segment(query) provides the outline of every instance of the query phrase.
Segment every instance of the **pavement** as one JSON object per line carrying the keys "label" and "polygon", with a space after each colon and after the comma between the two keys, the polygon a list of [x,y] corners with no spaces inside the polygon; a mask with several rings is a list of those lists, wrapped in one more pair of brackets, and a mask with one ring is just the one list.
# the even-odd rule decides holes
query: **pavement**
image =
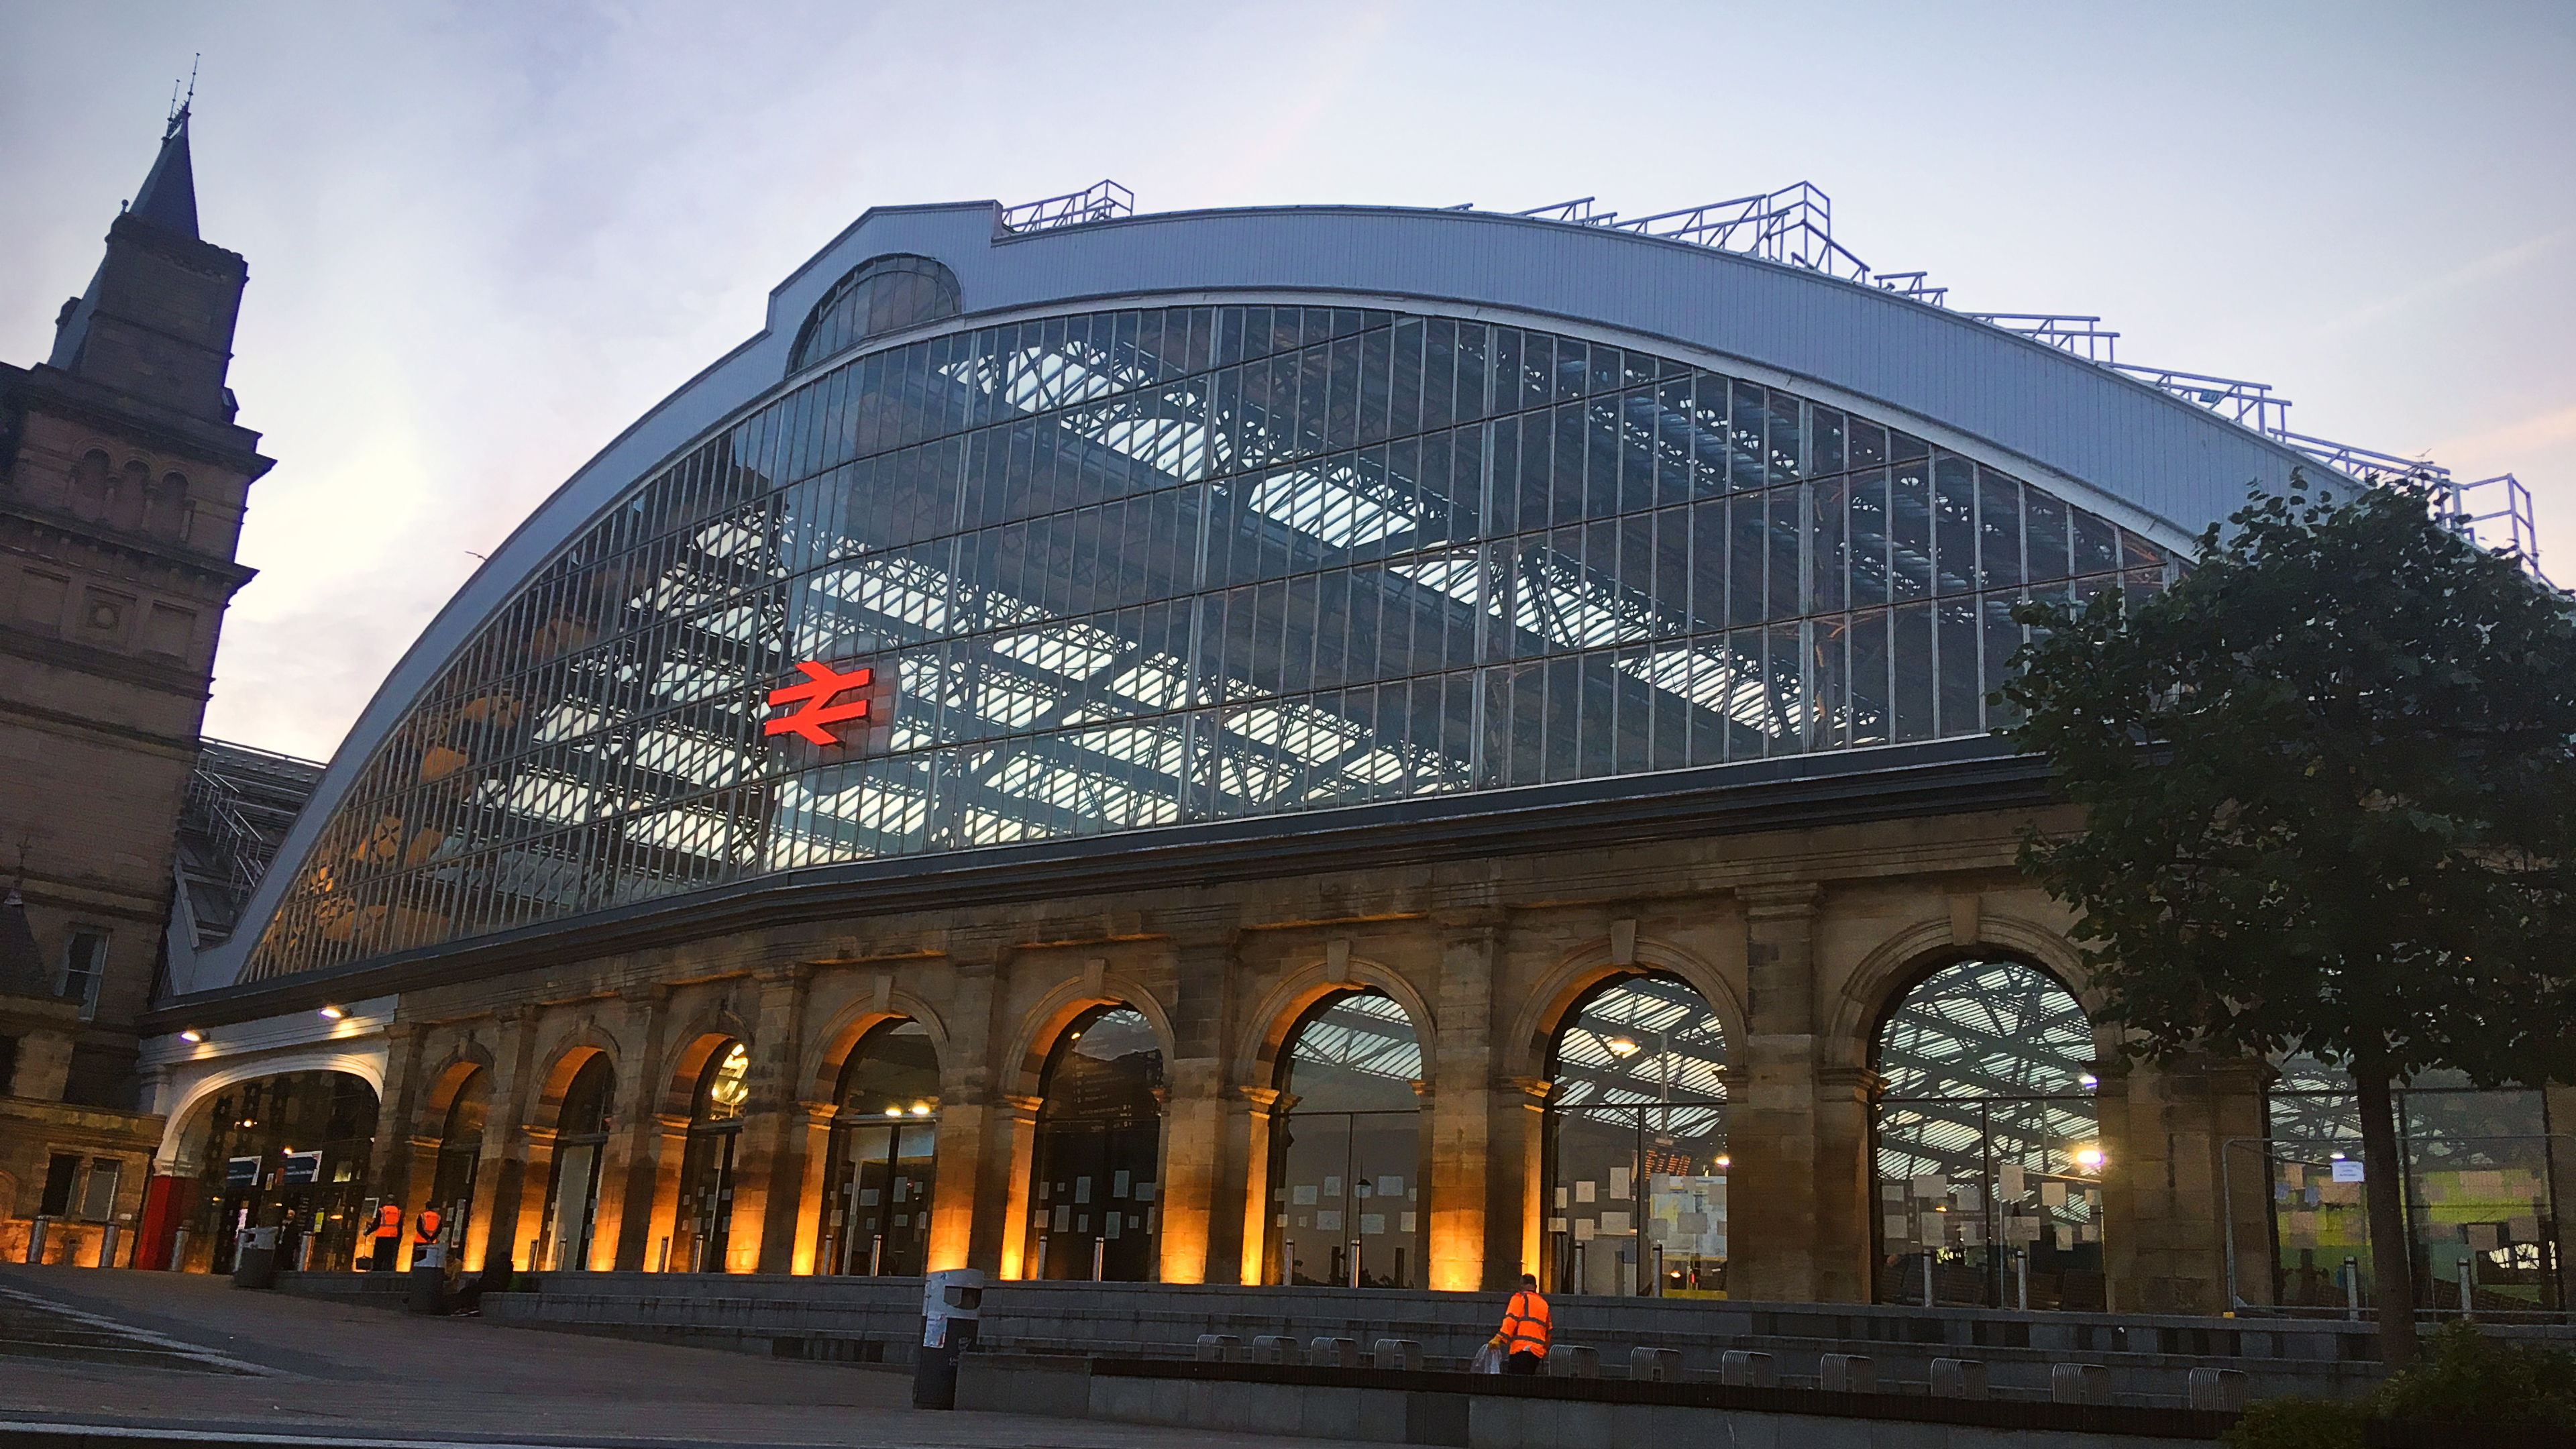
{"label": "pavement", "polygon": [[463,1443],[648,1449],[666,1445],[1138,1449],[1324,1449],[1337,1441],[1171,1429],[986,1412],[924,1411],[910,1407],[911,1370],[766,1359],[743,1354],[503,1327],[475,1318],[437,1318],[233,1288],[228,1278],[192,1274],[0,1265],[0,1444],[46,1442],[76,1426],[103,1430],[87,1439],[274,1436],[289,1444]]}

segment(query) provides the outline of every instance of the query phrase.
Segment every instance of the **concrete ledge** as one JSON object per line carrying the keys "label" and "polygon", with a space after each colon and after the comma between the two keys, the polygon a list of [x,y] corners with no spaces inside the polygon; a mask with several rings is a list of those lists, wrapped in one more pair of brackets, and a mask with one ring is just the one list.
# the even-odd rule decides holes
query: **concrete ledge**
{"label": "concrete ledge", "polygon": [[[1155,1360],[996,1358],[977,1374],[976,1406],[1070,1415],[1075,1383],[1086,1384],[1080,1417],[1217,1431],[1226,1430],[1486,1449],[1604,1449],[1640,1443],[1866,1443],[1874,1449],[1952,1449],[2023,1442],[2036,1430],[2056,1445],[2132,1449],[2151,1443],[2201,1444],[2218,1438],[2237,1416],[2207,1411],[2032,1402],[1951,1400],[1889,1393],[1847,1394],[1812,1389]],[[963,1367],[959,1405],[969,1404]]]}
{"label": "concrete ledge", "polygon": [[287,1271],[277,1273],[273,1289],[281,1293],[399,1311],[408,1310],[410,1286],[408,1273],[384,1273]]}

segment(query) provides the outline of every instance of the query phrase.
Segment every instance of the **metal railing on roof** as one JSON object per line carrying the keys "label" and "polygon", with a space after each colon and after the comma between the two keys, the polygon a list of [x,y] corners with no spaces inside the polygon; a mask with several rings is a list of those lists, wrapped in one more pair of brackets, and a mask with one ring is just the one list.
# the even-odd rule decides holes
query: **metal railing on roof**
{"label": "metal railing on roof", "polygon": [[[2146,384],[2238,423],[2354,478],[2415,476],[2447,489],[2446,516],[2461,533],[2487,547],[2511,548],[2540,579],[2529,490],[2509,473],[2462,485],[2437,464],[2292,432],[2285,426],[2290,400],[2275,395],[2270,384],[2118,361],[2118,331],[2105,329],[2097,314],[1960,312],[1967,319],[2024,337]],[[1877,272],[1832,236],[1831,198],[1813,183],[1802,181],[1780,189],[1625,219],[1591,195],[1509,214],[1531,220],[1603,228],[1699,245],[1796,266],[1947,310],[1947,288],[1929,285],[1925,271]],[[1108,220],[1134,214],[1133,192],[1112,180],[1084,190],[1004,209],[1002,221],[1006,231],[1023,232]],[[2486,490],[2474,505],[2466,496],[2473,490]],[[1471,202],[1443,209],[1477,210]]]}
{"label": "metal railing on roof", "polygon": [[1134,195],[1132,190],[1113,180],[1107,179],[1082,190],[1004,208],[1001,225],[1008,232],[1027,232],[1104,221],[1134,214]]}

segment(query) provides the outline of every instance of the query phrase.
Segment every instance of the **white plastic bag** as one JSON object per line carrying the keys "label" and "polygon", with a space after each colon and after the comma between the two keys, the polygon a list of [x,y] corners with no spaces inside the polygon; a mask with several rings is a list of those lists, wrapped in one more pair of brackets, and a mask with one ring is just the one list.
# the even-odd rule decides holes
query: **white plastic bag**
{"label": "white plastic bag", "polygon": [[1503,1368],[1503,1356],[1501,1350],[1489,1342],[1479,1348],[1471,1364],[1470,1373],[1500,1375]]}

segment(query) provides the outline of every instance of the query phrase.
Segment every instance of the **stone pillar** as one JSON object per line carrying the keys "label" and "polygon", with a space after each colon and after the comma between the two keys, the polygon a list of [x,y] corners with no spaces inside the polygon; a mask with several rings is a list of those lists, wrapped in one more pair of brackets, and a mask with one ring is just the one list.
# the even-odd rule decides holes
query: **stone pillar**
{"label": "stone pillar", "polygon": [[2259,1062],[2194,1056],[2171,1064],[2102,1068],[2098,1096],[2104,1169],[2106,1291],[2113,1311],[2215,1315],[2233,1309],[2228,1299],[2230,1233],[2234,1234],[2237,1293],[2249,1304],[2271,1299],[2267,1173],[2261,1153],[2227,1145],[2263,1136],[2265,1119]]}
{"label": "stone pillar", "polygon": [[551,1238],[546,1210],[552,1197],[556,1126],[529,1124],[521,1128],[524,1159],[521,1189],[517,1198],[512,1240],[532,1271],[579,1268],[585,1265],[561,1261],[562,1246]]}
{"label": "stone pillar", "polygon": [[1746,913],[1749,1029],[1729,1117],[1730,1296],[1756,1301],[1864,1301],[1870,1296],[1866,1103],[1853,1121],[1857,1082],[1843,1082],[1829,1094],[1820,1075],[1814,937],[1821,891],[1813,884],[1747,887],[1738,892]]}
{"label": "stone pillar", "polygon": [[[959,934],[948,945],[957,995],[948,1048],[940,1063],[942,1095],[934,1149],[936,1173],[929,1268],[972,1266],[997,1279],[1017,1278],[1022,1235],[1014,1225],[1012,1192],[1026,1192],[1026,1131],[1013,1132],[1007,1085],[1015,1080],[1019,1063],[996,1061],[1010,1035],[998,1016],[1003,1007],[999,976],[1011,953],[1008,942]],[[1014,1141],[1019,1142],[1019,1171],[1011,1168]]]}
{"label": "stone pillar", "polygon": [[1498,1080],[1490,1093],[1488,1155],[1485,1181],[1487,1209],[1482,1287],[1491,1292],[1515,1286],[1521,1273],[1538,1273],[1543,1283],[1550,1282],[1546,1266],[1548,1210],[1543,1179],[1547,1101],[1554,1084],[1545,1078],[1509,1075]]}
{"label": "stone pillar", "polygon": [[1875,1282],[1871,1215],[1874,1209],[1873,1111],[1886,1082],[1876,1071],[1850,1066],[1820,1066],[1816,1071],[1815,1118],[1819,1210],[1825,1223],[1838,1225],[1839,1237],[1828,1237],[1817,1287],[1818,1300],[1833,1302],[1869,1302],[1874,1295]]}
{"label": "stone pillar", "polygon": [[831,1268],[819,1258],[826,1215],[825,1180],[829,1165],[831,1124],[838,1113],[838,1102],[802,1100],[795,1103],[789,1130],[794,1136],[798,1172],[796,1184],[796,1208],[789,1226],[793,1248],[787,1271],[799,1274],[825,1273]]}
{"label": "stone pillar", "polygon": [[762,969],[758,974],[759,1006],[753,1035],[757,1046],[748,1074],[748,1108],[737,1151],[728,1269],[775,1273],[791,1272],[795,1256],[799,1192],[805,1178],[805,1138],[808,1119],[796,1075],[801,1047],[800,1025],[811,967],[801,962]]}
{"label": "stone pillar", "polygon": [[[985,1233],[989,1220],[994,1275],[1008,1280],[1035,1276],[1037,1266],[1031,1259],[1031,1187],[1037,1119],[1044,1100],[1036,1095],[997,1093],[992,1105],[984,1109],[988,1124],[980,1134],[983,1150],[977,1182],[976,1245],[979,1252],[985,1250]],[[985,1203],[999,1205],[999,1212],[988,1212]]]}
{"label": "stone pillar", "polygon": [[406,1260],[410,1251],[410,1219],[419,1211],[433,1184],[436,1138],[428,1138],[426,1154],[417,1138],[423,1085],[419,1080],[424,1041],[415,1023],[396,1021],[386,1027],[388,1043],[386,1074],[370,1151],[369,1173],[377,1196],[403,1206],[407,1222],[401,1240]]}
{"label": "stone pillar", "polygon": [[1265,1246],[1275,1208],[1271,1200],[1271,1138],[1275,1113],[1284,1096],[1278,1089],[1237,1085],[1230,1103],[1227,1129],[1228,1159],[1244,1164],[1243,1224],[1238,1281],[1244,1284],[1267,1283]]}
{"label": "stone pillar", "polygon": [[470,1241],[465,1246],[464,1267],[469,1271],[520,1266],[523,1244],[516,1241],[526,1166],[519,1133],[532,1109],[536,1014],[531,1007],[513,1006],[497,1011],[493,1082],[475,1187]]}
{"label": "stone pillar", "polygon": [[675,1261],[696,1267],[693,1248],[673,1241],[680,1228],[678,1212],[681,1174],[685,1167],[690,1121],[686,1115],[654,1112],[638,1128],[652,1135],[642,1161],[651,1170],[650,1183],[642,1214],[649,1258],[644,1266],[651,1271],[667,1271]]}
{"label": "stone pillar", "polygon": [[631,1022],[640,1014],[643,1028],[628,1037],[641,1043],[636,1059],[625,1065],[615,1125],[602,1162],[598,1238],[615,1242],[614,1267],[628,1272],[660,1267],[652,1259],[652,1229],[662,1130],[658,1121],[669,1015],[670,988],[658,982],[625,987],[620,993]]}
{"label": "stone pillar", "polygon": [[1219,1201],[1241,1199],[1220,1189],[1228,1167],[1223,1154],[1227,1113],[1224,1032],[1236,966],[1234,930],[1230,926],[1173,941],[1177,986],[1172,1025],[1176,1050],[1164,1073],[1166,1097],[1162,1179],[1158,1187],[1160,1280],[1175,1283],[1206,1283],[1212,1264],[1236,1267],[1241,1261],[1244,1225],[1239,1213],[1218,1210]]}
{"label": "stone pillar", "polygon": [[1438,1290],[1495,1289],[1519,1270],[1515,1264],[1525,1256],[1515,1182],[1491,1169],[1496,1113],[1512,1111],[1508,1093],[1495,1092],[1494,977],[1505,919],[1499,911],[1473,910],[1439,916],[1440,964],[1435,1022],[1428,1048],[1426,1120],[1430,1136],[1425,1200],[1427,1285]]}

